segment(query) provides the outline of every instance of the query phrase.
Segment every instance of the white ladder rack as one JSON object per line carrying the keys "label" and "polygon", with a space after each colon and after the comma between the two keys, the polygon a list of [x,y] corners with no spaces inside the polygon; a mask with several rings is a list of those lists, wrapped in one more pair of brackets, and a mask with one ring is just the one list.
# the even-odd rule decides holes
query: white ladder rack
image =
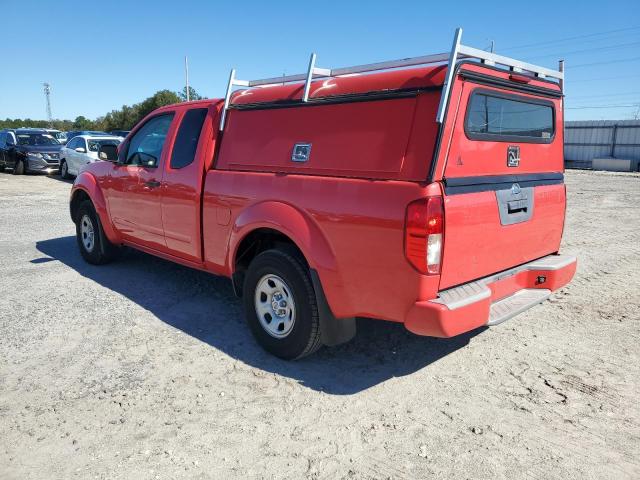
{"label": "white ladder rack", "polygon": [[453,44],[450,53],[443,53],[354,66],[331,69],[316,67],[316,53],[311,53],[307,73],[252,80],[240,80],[235,78],[236,70],[231,69],[220,122],[220,131],[224,129],[226,114],[229,108],[234,86],[252,88],[296,82],[305,82],[301,102],[305,103],[309,101],[309,93],[312,80],[316,78],[325,78],[392,69],[437,63],[448,63],[441,97],[436,119],[437,123],[442,123],[444,116],[457,61],[467,59],[475,59],[486,65],[507,67],[512,72],[525,74],[540,78],[548,77],[558,80],[562,90],[564,77],[564,65],[562,59],[559,63],[559,69],[555,70],[521,61],[461,44],[462,28],[456,28]]}

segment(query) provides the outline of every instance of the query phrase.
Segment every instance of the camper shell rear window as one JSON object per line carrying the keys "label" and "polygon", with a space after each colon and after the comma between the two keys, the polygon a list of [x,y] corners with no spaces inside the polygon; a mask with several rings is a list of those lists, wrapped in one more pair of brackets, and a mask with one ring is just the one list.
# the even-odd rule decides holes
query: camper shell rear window
{"label": "camper shell rear window", "polygon": [[471,95],[468,104],[464,127],[466,136],[471,140],[534,143],[552,143],[555,133],[555,114],[554,105],[551,101],[534,99],[527,97],[484,89],[475,89]]}

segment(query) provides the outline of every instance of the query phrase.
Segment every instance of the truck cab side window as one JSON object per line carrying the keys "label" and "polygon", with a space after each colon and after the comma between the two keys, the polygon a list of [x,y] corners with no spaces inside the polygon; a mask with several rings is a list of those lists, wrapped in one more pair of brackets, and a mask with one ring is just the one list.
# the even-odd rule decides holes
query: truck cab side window
{"label": "truck cab side window", "polygon": [[156,168],[161,157],[163,150],[166,137],[174,115],[175,114],[171,113],[156,116],[147,121],[134,135],[129,143],[126,157],[125,164],[130,165],[142,166],[148,168]]}
{"label": "truck cab side window", "polygon": [[199,140],[203,124],[207,114],[207,108],[189,110],[184,116],[179,129],[173,148],[170,164],[171,169],[179,169],[187,166],[193,163]]}

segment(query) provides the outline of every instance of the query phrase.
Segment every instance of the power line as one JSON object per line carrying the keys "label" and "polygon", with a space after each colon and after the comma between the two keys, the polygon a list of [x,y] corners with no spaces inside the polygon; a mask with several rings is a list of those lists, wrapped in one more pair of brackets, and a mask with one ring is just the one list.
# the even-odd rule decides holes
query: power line
{"label": "power line", "polygon": [[569,95],[570,98],[585,98],[602,97],[623,96],[632,95],[636,95],[640,94],[640,91],[633,91],[635,92],[617,93],[606,94],[594,95]]}
{"label": "power line", "polygon": [[579,54],[584,53],[590,53],[594,51],[599,51],[619,48],[623,48],[627,47],[640,45],[640,42],[630,42],[632,43],[619,44],[601,47],[596,47],[594,48],[577,50],[566,52],[562,52],[537,56],[530,57],[526,57],[528,60],[541,58],[554,57],[561,57],[567,55]]}
{"label": "power line", "polygon": [[600,65],[617,63],[633,61],[638,60],[640,60],[640,57],[634,57],[632,58],[622,59],[609,61],[605,61],[597,62],[582,64],[574,65],[570,65],[569,68],[572,69],[589,66]]}
{"label": "power line", "polygon": [[639,105],[637,104],[630,104],[622,105],[618,104],[616,105],[596,105],[590,106],[588,105],[584,106],[566,107],[564,108],[570,110],[575,109],[592,109],[613,108],[631,108],[636,107]]}
{"label": "power line", "polygon": [[571,83],[577,83],[597,81],[611,80],[615,80],[624,79],[624,80],[634,78],[639,78],[640,76],[640,75],[624,75],[626,76],[621,76],[601,77],[595,78],[579,79],[577,80],[571,79]]}
{"label": "power line", "polygon": [[580,39],[587,38],[615,33],[640,29],[640,26],[631,27],[606,31],[570,37],[566,37],[561,39],[552,40],[528,44],[511,47],[501,50],[504,51],[509,51],[518,49],[522,49],[536,46],[553,44]]}

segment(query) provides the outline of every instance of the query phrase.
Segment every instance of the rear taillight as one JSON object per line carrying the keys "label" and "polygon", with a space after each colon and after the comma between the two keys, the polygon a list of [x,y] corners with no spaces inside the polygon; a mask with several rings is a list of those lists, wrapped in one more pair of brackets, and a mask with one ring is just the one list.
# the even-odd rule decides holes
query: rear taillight
{"label": "rear taillight", "polygon": [[405,226],[405,254],[410,263],[422,274],[439,274],[441,263],[444,234],[444,220],[443,199],[439,196],[434,196],[412,202],[407,207]]}

